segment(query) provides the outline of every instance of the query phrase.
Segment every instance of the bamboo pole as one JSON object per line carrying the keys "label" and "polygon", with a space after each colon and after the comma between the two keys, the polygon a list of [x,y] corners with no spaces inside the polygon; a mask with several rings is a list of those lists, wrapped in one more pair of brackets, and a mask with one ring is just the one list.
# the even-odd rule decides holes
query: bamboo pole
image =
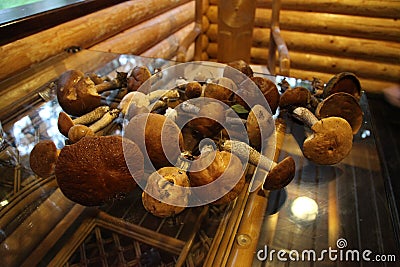
{"label": "bamboo pole", "polygon": [[[398,42],[400,39],[400,20],[381,18],[376,18],[338,14],[324,13],[317,13],[301,11],[281,10],[280,15],[280,26],[281,30],[287,30],[303,32],[308,32],[326,34],[343,36],[382,40]],[[271,10],[264,8],[256,8],[254,27],[269,27],[271,22]],[[206,13],[211,23],[218,24],[218,6],[211,5]]]}
{"label": "bamboo pole", "polygon": [[61,53],[65,49],[71,46],[79,46],[83,48],[89,47],[137,24],[143,21],[189,1],[187,0],[131,0],[90,14],[27,37],[5,45],[0,47],[0,54],[2,59],[0,63],[0,80],[4,79],[11,74],[14,74],[48,58]]}
{"label": "bamboo pole", "polygon": [[195,9],[194,2],[192,1],[170,10],[156,17],[152,18],[129,29],[89,48],[89,49],[93,50],[110,52],[124,54],[139,54],[150,48],[152,46],[166,38],[180,28],[188,24],[194,20],[194,11]]}

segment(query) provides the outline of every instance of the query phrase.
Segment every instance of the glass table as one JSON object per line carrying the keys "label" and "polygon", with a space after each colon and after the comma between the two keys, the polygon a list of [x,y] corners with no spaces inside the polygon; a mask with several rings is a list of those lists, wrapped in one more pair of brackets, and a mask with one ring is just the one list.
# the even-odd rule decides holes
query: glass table
{"label": "glass table", "polygon": [[[146,65],[153,74],[177,63],[167,60],[83,50],[76,53],[64,53],[5,81],[0,84],[0,117],[5,135],[0,160],[0,253],[3,266],[225,266],[395,266],[399,259],[399,228],[396,209],[382,173],[367,101],[364,94],[360,101],[364,114],[364,122],[359,132],[355,135],[352,151],[342,162],[331,166],[317,165],[304,158],[300,146],[309,132],[300,122],[285,118],[283,141],[278,157],[279,161],[291,154],[296,163],[296,174],[294,180],[283,189],[269,192],[244,190],[235,201],[224,207],[206,205],[187,209],[177,217],[161,219],[150,214],[142,207],[140,188],[124,199],[98,207],[84,207],[65,198],[58,187],[54,177],[44,179],[34,174],[29,167],[29,153],[39,140],[52,139],[60,150],[65,144],[65,137],[60,134],[57,127],[58,114],[61,110],[56,98],[53,84],[60,74],[69,69],[78,69],[84,72],[95,72],[99,75],[113,77],[117,71],[129,71],[135,66]],[[299,85],[310,88],[310,82],[288,77],[271,77],[261,73],[255,73],[269,78],[278,83],[285,78],[292,87]],[[256,171],[250,168],[247,176],[255,175]]]}

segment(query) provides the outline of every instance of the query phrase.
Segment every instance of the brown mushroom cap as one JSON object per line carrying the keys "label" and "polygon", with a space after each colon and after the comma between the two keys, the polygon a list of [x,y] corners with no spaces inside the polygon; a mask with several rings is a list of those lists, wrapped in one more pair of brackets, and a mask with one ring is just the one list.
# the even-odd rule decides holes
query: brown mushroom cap
{"label": "brown mushroom cap", "polygon": [[[148,176],[147,183],[144,191],[142,194],[142,202],[146,210],[158,217],[170,217],[178,214],[183,211],[188,204],[189,200],[189,190],[184,190],[180,187],[190,187],[189,179],[185,171],[176,167],[164,167]],[[167,203],[177,203],[177,205],[172,205]]]}
{"label": "brown mushroom cap", "polygon": [[42,140],[37,143],[33,148],[30,154],[29,160],[32,171],[39,176],[43,178],[46,178],[54,174],[56,163],[58,156],[58,152],[56,146],[52,140]]}
{"label": "brown mushroom cap", "polygon": [[295,163],[292,157],[289,156],[280,162],[275,167],[270,170],[263,185],[263,189],[266,190],[276,190],[281,189],[290,183],[293,179],[295,175]]}
{"label": "brown mushroom cap", "polygon": [[145,156],[145,168],[152,169],[150,163],[157,169],[163,167],[170,166],[175,163],[180,154],[183,149],[183,136],[179,128],[174,121],[162,115],[153,113],[142,113],[133,117],[125,128],[124,136],[134,141],[138,145]]}
{"label": "brown mushroom cap", "polygon": [[83,125],[78,124],[71,127],[68,132],[68,136],[69,140],[71,143],[75,143],[82,139],[83,137],[88,136],[94,136],[95,134],[92,129],[84,125]]}
{"label": "brown mushroom cap", "polygon": [[188,99],[200,97],[202,93],[202,88],[201,84],[195,81],[194,82],[190,82],[186,84],[185,93],[185,94]]}
{"label": "brown mushroom cap", "polygon": [[339,92],[344,92],[348,93],[352,95],[358,100],[360,99],[361,95],[361,85],[359,80],[355,74],[348,72],[341,72],[332,77],[328,82],[324,88],[323,93],[323,98],[325,98],[332,94]]}
{"label": "brown mushroom cap", "polygon": [[224,106],[216,101],[209,102],[197,102],[200,106],[199,112],[196,117],[188,122],[189,127],[195,130],[199,133],[204,137],[212,137],[219,133],[222,129],[222,125],[225,121],[225,111]]}
{"label": "brown mushroom cap", "polygon": [[218,205],[219,205],[228,203],[236,198],[243,189],[245,181],[244,173],[242,169],[242,164],[239,158],[235,155],[225,151],[215,151],[211,152],[203,153],[199,159],[194,161],[189,169],[189,174],[191,186],[195,187],[209,184],[217,180],[216,184],[210,188],[207,188],[206,194],[198,195],[202,200],[206,201],[208,197],[215,198],[220,196],[221,197],[212,203]]}
{"label": "brown mushroom cap", "polygon": [[74,126],[74,123],[71,117],[66,113],[62,111],[59,113],[58,122],[58,128],[61,134],[62,134],[66,137],[68,137],[68,133],[70,129],[70,128]]}
{"label": "brown mushroom cap", "polygon": [[[132,191],[136,186],[135,179],[142,179],[143,173],[143,155],[138,147],[135,143],[117,136],[97,136],[95,137],[84,137],[78,142],[72,145],[65,146],[61,151],[56,164],[55,173],[58,185],[65,196],[75,202],[87,206],[93,206],[100,205],[112,199],[120,197]],[[129,162],[129,169],[127,163],[127,162]]]}
{"label": "brown mushroom cap", "polygon": [[255,104],[261,104],[266,101],[269,105],[272,113],[275,113],[279,103],[280,95],[277,87],[274,82],[265,77],[252,77],[251,80],[254,83],[242,83],[233,98],[233,102],[242,106],[247,109],[251,109]]}
{"label": "brown mushroom cap", "polygon": [[214,83],[209,83],[205,86],[204,93],[204,97],[215,99],[221,101],[226,104],[229,104],[230,102],[231,96],[233,95],[233,91],[232,91],[228,88],[218,84]]}
{"label": "brown mushroom cap", "polygon": [[262,138],[266,138],[270,136],[273,132],[275,128],[274,120],[271,113],[262,106],[260,105],[255,105],[251,110],[247,118],[246,127],[248,137],[251,145],[258,150],[260,150],[263,142]]}
{"label": "brown mushroom cap", "polygon": [[352,128],[354,135],[358,132],[361,127],[363,120],[363,112],[358,100],[352,95],[344,92],[339,92],[333,94],[329,96],[320,103],[318,105],[315,111],[316,116],[320,119],[333,116],[342,118],[346,119]]}
{"label": "brown mushroom cap", "polygon": [[[249,64],[248,64],[243,60],[237,60],[235,61],[229,62],[227,65],[241,72],[250,78],[251,77],[253,77],[253,71]],[[224,75],[222,76],[226,76],[229,77],[229,75],[225,74],[226,71],[229,71],[229,69],[225,69],[224,72]]]}
{"label": "brown mushroom cap", "polygon": [[280,108],[297,107],[305,107],[310,103],[311,95],[310,91],[306,88],[302,87],[297,87],[288,89],[282,94],[280,98],[279,105]]}
{"label": "brown mushroom cap", "polygon": [[268,103],[273,114],[275,114],[276,111],[278,107],[280,99],[280,95],[277,87],[274,82],[267,78],[263,77],[255,76],[256,77],[251,77],[251,79],[257,86],[261,91]]}
{"label": "brown mushroom cap", "polygon": [[129,77],[128,78],[128,83],[127,87],[129,91],[137,91],[142,84],[151,77],[151,74],[149,70],[146,66],[137,66],[133,68],[131,73]]}
{"label": "brown mushroom cap", "polygon": [[318,164],[325,165],[330,165],[338,163],[350,153],[352,146],[353,134],[352,129],[348,122],[344,119],[339,117],[329,117],[320,120],[311,127],[313,134],[306,139],[303,144],[303,153],[306,158]]}
{"label": "brown mushroom cap", "polygon": [[67,113],[71,115],[78,116],[85,114],[97,107],[101,105],[101,96],[98,94],[95,83],[87,76],[85,76],[83,72],[76,70],[70,70],[65,72],[61,75],[57,81],[57,98],[60,105],[63,110]]}

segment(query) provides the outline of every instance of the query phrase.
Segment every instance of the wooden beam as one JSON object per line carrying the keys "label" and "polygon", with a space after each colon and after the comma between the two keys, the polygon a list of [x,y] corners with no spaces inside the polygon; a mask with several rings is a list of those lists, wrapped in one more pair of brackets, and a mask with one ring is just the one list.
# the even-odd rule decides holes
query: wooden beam
{"label": "wooden beam", "polygon": [[0,80],[4,79],[11,74],[14,74],[35,64],[60,53],[68,47],[75,46],[86,48],[91,46],[139,23],[177,6],[188,2],[188,0],[133,0],[122,3],[79,18],[27,37],[5,45],[0,47],[0,55],[2,59],[0,62]]}
{"label": "wooden beam", "polygon": [[194,26],[194,22],[193,22],[184,27],[157,44],[149,49],[142,53],[141,56],[150,57],[170,59],[175,56],[180,43],[192,30]]}
{"label": "wooden beam", "polygon": [[124,54],[140,54],[159,42],[166,38],[180,28],[194,21],[194,15],[195,9],[194,2],[192,1],[168,11],[160,15],[150,19],[131,28],[91,47],[89,49],[93,50],[110,52]]}
{"label": "wooden beam", "polygon": [[[374,79],[362,78],[359,77],[360,82],[363,90],[367,92],[374,93],[382,93],[382,90],[389,87],[396,85],[396,83],[379,80]],[[328,82],[330,78],[331,78],[337,73],[327,73],[315,71],[309,71],[295,68],[291,68],[290,72],[292,77],[295,77],[300,79],[309,80],[311,81],[314,77],[318,78],[324,81],[324,82]]]}
{"label": "wooden beam", "polygon": [[[400,19],[375,18],[337,14],[282,10],[280,13],[280,29],[285,30],[333,35],[363,38],[368,39],[400,42]],[[260,27],[269,28],[271,20],[271,10],[264,8],[257,8],[255,16],[255,27]],[[211,23],[218,24],[218,6],[211,5],[206,13]]]}
{"label": "wooden beam", "polygon": [[[309,53],[316,53],[331,56],[336,56],[351,57],[385,63],[400,64],[400,42],[394,42],[357,38],[311,33],[306,33],[294,31],[281,31],[282,36],[287,44],[289,51],[293,51]],[[253,30],[253,47],[268,47],[269,43],[270,29],[266,28],[255,27]],[[211,24],[207,32],[210,42],[217,42],[217,38],[218,24]]]}
{"label": "wooden beam", "polygon": [[[382,0],[378,1],[374,0],[370,1],[360,0],[334,0],[336,1],[328,0],[284,0],[282,3],[282,9],[288,10],[312,12],[353,15],[358,16],[375,17],[386,18],[399,19],[400,15],[400,2],[391,0]],[[267,8],[271,8],[272,4],[272,0],[257,0],[257,7]]]}
{"label": "wooden beam", "polygon": [[[327,56],[316,54],[290,51],[291,65],[294,68],[312,71],[317,71],[331,73],[337,73],[347,71],[355,73],[357,76],[369,79],[381,80],[391,82],[398,82],[400,75],[400,65],[385,63],[380,63],[372,61],[361,60],[354,58],[331,56]],[[252,56],[252,62],[262,64],[266,64],[269,50],[261,48],[252,48],[251,54]],[[210,42],[209,47],[212,46]]]}

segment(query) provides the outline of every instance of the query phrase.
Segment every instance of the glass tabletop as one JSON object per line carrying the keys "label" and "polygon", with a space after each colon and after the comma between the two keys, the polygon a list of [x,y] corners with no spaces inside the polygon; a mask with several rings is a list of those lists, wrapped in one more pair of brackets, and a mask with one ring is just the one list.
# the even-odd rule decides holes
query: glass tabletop
{"label": "glass tabletop", "polygon": [[[296,161],[296,174],[294,180],[284,189],[266,192],[248,192],[226,207],[206,206],[190,208],[174,219],[159,219],[145,212],[140,202],[140,190],[128,198],[97,208],[81,206],[65,198],[58,188],[54,177],[45,179],[34,174],[29,167],[29,153],[39,140],[53,140],[60,150],[65,144],[65,137],[59,133],[57,126],[58,115],[61,110],[56,98],[53,83],[64,70],[77,69],[86,72],[94,72],[102,76],[115,77],[117,71],[128,71],[137,66],[146,65],[153,74],[177,63],[172,61],[83,50],[75,54],[64,54],[0,84],[0,113],[5,139],[0,157],[0,254],[7,266],[39,265],[76,266],[143,266],[152,264],[166,266],[331,266],[395,266],[399,258],[398,226],[395,219],[382,171],[374,138],[374,131],[365,94],[360,101],[364,114],[364,121],[360,130],[354,137],[353,147],[349,156],[339,163],[331,166],[316,165],[304,157],[301,150],[302,143],[310,132],[304,125],[294,120],[285,118],[284,139],[279,156],[279,161],[289,155]],[[277,84],[285,78],[292,87],[299,85],[310,88],[311,82],[288,77],[274,77],[259,73],[254,75],[268,77]],[[20,96],[12,92],[17,87],[28,93]],[[255,239],[252,230],[257,232]]]}

